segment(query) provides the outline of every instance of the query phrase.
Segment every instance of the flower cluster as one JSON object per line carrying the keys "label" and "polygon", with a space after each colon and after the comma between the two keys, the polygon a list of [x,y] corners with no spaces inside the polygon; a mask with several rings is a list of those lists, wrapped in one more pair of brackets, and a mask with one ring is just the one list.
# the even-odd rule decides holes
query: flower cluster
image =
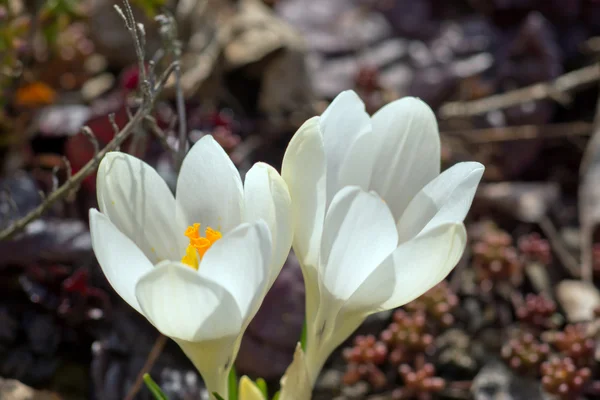
{"label": "flower cluster", "polygon": [[546,392],[557,396],[561,399],[573,399],[578,397],[584,386],[591,379],[591,372],[589,368],[578,368],[574,363],[572,359],[568,357],[562,358],[555,358],[543,363],[541,367],[542,375],[542,386]]}
{"label": "flower cluster", "polygon": [[453,324],[455,319],[452,313],[457,306],[459,302],[458,296],[452,290],[445,280],[420,297],[404,306],[407,311],[414,312],[419,311],[423,312],[429,317],[436,321],[440,326],[448,327]]}
{"label": "flower cluster", "polygon": [[536,374],[541,364],[548,356],[550,352],[550,348],[548,344],[537,341],[533,334],[525,332],[518,337],[510,340],[501,348],[501,354],[511,368],[523,373],[531,373]]}
{"label": "flower cluster", "polygon": [[567,325],[563,330],[552,335],[550,342],[560,353],[569,358],[578,366],[591,366],[594,361],[594,354],[596,346],[596,342],[590,335],[587,324],[576,324],[574,325]]}
{"label": "flower cluster", "polygon": [[557,309],[554,301],[543,295],[528,294],[525,298],[524,303],[516,306],[515,312],[519,321],[534,328],[541,329],[548,329],[554,327],[555,324],[552,319],[555,315]]}
{"label": "flower cluster", "polygon": [[417,354],[424,352],[432,347],[433,341],[433,335],[427,332],[426,316],[423,312],[407,313],[402,310],[396,310],[393,317],[393,321],[381,334],[381,340],[388,345],[391,350],[389,356],[390,362],[395,365],[408,362]]}
{"label": "flower cluster", "polygon": [[406,364],[401,365],[398,369],[405,386],[397,389],[392,392],[391,398],[395,400],[414,399],[425,400],[430,399],[432,394],[437,393],[444,389],[446,385],[444,379],[435,376],[435,368],[432,364],[426,363],[421,368],[415,369]]}
{"label": "flower cluster", "polygon": [[[271,167],[259,162],[247,172],[244,183],[224,148],[211,136],[202,137],[188,153],[182,164],[174,196],[155,170],[141,160],[119,152],[110,153],[102,160],[97,177],[99,211],[89,211],[93,246],[100,265],[115,290],[162,333],[172,338],[199,369],[209,390],[227,398],[227,377],[238,352],[242,335],[280,271],[292,245],[302,268],[306,290],[306,354],[295,358],[289,370],[298,386],[312,387],[326,359],[370,314],[406,305],[441,282],[458,263],[466,244],[465,218],[485,168],[476,162],[459,163],[440,174],[440,138],[434,113],[423,101],[413,98],[400,99],[381,108],[371,117],[354,91],[342,92],[320,117],[311,118],[302,125],[290,141],[284,157],[281,176]],[[451,324],[451,311],[456,302],[443,287],[412,307],[424,308],[410,317],[399,311],[386,336],[400,363],[406,350],[428,347],[432,339],[423,332],[425,314],[433,316],[445,324]],[[380,351],[369,337],[358,345],[352,357],[368,358]],[[425,387],[438,388],[428,368],[413,373]],[[405,380],[412,382],[412,373],[406,373]]]}
{"label": "flower cluster", "polygon": [[512,238],[508,233],[498,230],[486,232],[473,246],[473,263],[479,282],[483,285],[490,287],[496,282],[504,282],[517,283],[521,280],[522,270],[522,264],[517,251],[513,244]]}
{"label": "flower cluster", "polygon": [[539,262],[540,263],[546,265],[550,264],[552,260],[552,255],[550,245],[548,241],[541,237],[539,233],[535,232],[518,238],[518,248],[527,261]]}
{"label": "flower cluster", "polygon": [[[400,366],[400,376],[403,382],[412,382],[410,387],[403,388],[402,398],[411,398],[419,394],[429,393],[439,385],[429,383],[441,381],[426,374],[430,366],[423,369],[424,361],[435,353],[434,339],[436,334],[451,326],[454,321],[454,317],[451,313],[458,305],[459,300],[457,295],[452,291],[447,282],[443,281],[417,299],[394,312],[390,324],[380,333],[378,341],[373,335],[355,337],[353,346],[342,350],[347,365],[344,383],[350,385],[360,381],[366,381],[375,389],[382,388],[389,385],[390,374],[382,372],[392,365],[395,370]],[[420,373],[407,373],[413,365]]]}
{"label": "flower cluster", "polygon": [[375,388],[383,387],[387,382],[386,377],[378,366],[385,363],[388,351],[387,346],[372,335],[364,336],[355,336],[353,347],[344,349],[343,354],[344,358],[348,364],[347,370],[344,376],[344,383],[349,384],[353,384],[362,380],[366,380]]}

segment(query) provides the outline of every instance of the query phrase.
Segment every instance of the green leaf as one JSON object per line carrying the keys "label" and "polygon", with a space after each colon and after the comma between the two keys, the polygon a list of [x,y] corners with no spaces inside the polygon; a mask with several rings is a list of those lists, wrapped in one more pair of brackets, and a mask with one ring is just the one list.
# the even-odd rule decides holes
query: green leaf
{"label": "green leaf", "polygon": [[147,372],[143,377],[144,382],[156,400],[168,400],[168,398],[164,393],[160,387],[151,377]]}
{"label": "green leaf", "polygon": [[280,391],[277,391],[274,395],[272,399],[273,400],[278,400],[280,396]]}
{"label": "green leaf", "polygon": [[224,398],[217,393],[215,392],[213,392],[213,396],[218,400],[225,400]]}
{"label": "green leaf", "polygon": [[229,396],[229,400],[237,400],[238,398],[238,380],[237,373],[235,367],[236,366],[233,366],[230,371],[228,379]]}
{"label": "green leaf", "polygon": [[140,8],[145,12],[147,16],[151,17],[155,16],[160,8],[166,4],[166,0],[133,0],[133,4],[134,4]]}
{"label": "green leaf", "polygon": [[307,328],[306,317],[303,322],[303,324],[300,341],[301,347],[303,351],[306,351],[307,330]]}
{"label": "green leaf", "polygon": [[257,378],[255,382],[256,385],[263,394],[265,397],[266,400],[268,397],[268,390],[266,381],[262,378]]}

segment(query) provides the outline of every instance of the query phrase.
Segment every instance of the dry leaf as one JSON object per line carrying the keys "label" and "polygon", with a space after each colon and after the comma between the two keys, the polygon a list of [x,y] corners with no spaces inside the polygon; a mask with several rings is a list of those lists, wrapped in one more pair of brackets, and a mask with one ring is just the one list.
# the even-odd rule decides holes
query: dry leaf
{"label": "dry leaf", "polygon": [[0,378],[0,399],[5,400],[61,400],[61,397],[53,393],[45,391],[37,391],[27,386],[16,380],[6,379]]}
{"label": "dry leaf", "polygon": [[34,82],[19,88],[16,93],[16,105],[23,107],[33,107],[52,104],[56,99],[56,92],[46,84],[42,82]]}
{"label": "dry leaf", "polygon": [[594,285],[589,283],[575,280],[564,280],[557,285],[556,290],[556,297],[560,305],[565,311],[567,318],[569,322],[574,322],[591,321],[594,317],[594,311],[600,304],[600,292],[596,289]]}

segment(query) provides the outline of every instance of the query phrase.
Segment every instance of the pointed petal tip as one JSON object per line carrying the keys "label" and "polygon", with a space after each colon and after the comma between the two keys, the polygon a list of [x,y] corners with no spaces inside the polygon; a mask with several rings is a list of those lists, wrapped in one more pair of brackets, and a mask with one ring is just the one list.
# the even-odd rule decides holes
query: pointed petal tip
{"label": "pointed petal tip", "polygon": [[193,146],[189,149],[188,154],[190,154],[194,148],[199,148],[206,147],[215,146],[221,149],[222,149],[222,146],[216,141],[212,135],[208,134],[207,134],[205,135],[204,135],[192,145]]}
{"label": "pointed petal tip", "polygon": [[341,92],[335,97],[334,101],[335,101],[339,99],[344,99],[355,102],[360,102],[364,108],[364,103],[360,97],[354,90],[350,89]]}

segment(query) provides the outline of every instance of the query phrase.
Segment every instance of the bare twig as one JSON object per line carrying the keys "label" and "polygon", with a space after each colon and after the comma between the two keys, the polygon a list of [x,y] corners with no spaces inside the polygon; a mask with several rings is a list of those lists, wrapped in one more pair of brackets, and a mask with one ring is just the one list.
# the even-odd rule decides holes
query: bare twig
{"label": "bare twig", "polygon": [[187,149],[187,130],[185,104],[181,80],[182,73],[180,63],[182,53],[181,44],[178,39],[177,26],[175,19],[171,14],[167,13],[160,15],[155,19],[161,24],[160,34],[163,40],[163,47],[172,54],[174,61],[177,65],[174,72],[175,78],[176,102],[179,138],[178,150],[175,162],[177,172],[180,169]]}
{"label": "bare twig", "polygon": [[179,133],[178,152],[176,162],[176,170],[179,171],[186,153],[187,147],[187,132],[186,117],[184,99],[181,83],[181,69],[179,65],[175,68],[176,90],[176,95],[178,118]]}
{"label": "bare twig", "polygon": [[131,6],[128,0],[124,0],[123,3],[125,9],[125,13],[118,5],[114,5],[115,10],[117,11],[122,18],[134,42],[138,63],[141,89],[144,97],[151,97],[149,82],[147,78],[147,73],[145,65],[145,52],[142,45],[145,41],[145,31],[139,27],[135,20]]}
{"label": "bare twig", "polygon": [[154,117],[148,115],[144,120],[146,127],[160,142],[163,148],[170,153],[175,156],[177,155],[177,150],[172,147],[169,143],[167,139],[166,133],[159,127]]}
{"label": "bare twig", "polygon": [[89,139],[93,146],[94,150],[94,157],[96,157],[100,150],[99,142],[95,136],[92,131],[88,126],[84,126],[81,130],[82,133]]}
{"label": "bare twig", "polygon": [[539,222],[540,227],[545,235],[550,241],[552,248],[568,272],[574,277],[580,277],[581,273],[578,262],[568,249],[551,221],[547,216],[543,216]]}
{"label": "bare twig", "polygon": [[533,125],[513,126],[497,128],[443,131],[441,135],[456,136],[466,139],[469,143],[476,144],[535,139],[541,138],[545,139],[575,136],[585,136],[591,133],[593,125],[586,122],[574,122],[570,123],[564,123],[544,125]]}
{"label": "bare twig", "polygon": [[148,356],[144,365],[138,374],[138,375],[134,384],[129,391],[124,400],[133,400],[141,388],[143,383],[143,376],[150,371],[158,358],[162,352],[167,341],[167,337],[161,334],[159,334]]}
{"label": "bare twig", "polygon": [[594,200],[598,197],[590,194],[598,192],[596,191],[597,184],[594,166],[598,164],[600,156],[600,92],[597,99],[595,115],[593,125],[593,133],[591,138],[588,142],[581,161],[579,172],[580,180],[578,197],[579,201],[579,218],[581,227],[580,231],[581,265],[581,269],[582,279],[589,282],[593,282],[593,231],[596,221],[589,217],[594,214],[589,211],[597,207]]}
{"label": "bare twig", "polygon": [[10,238],[23,229],[28,224],[39,217],[51,206],[56,202],[68,195],[71,191],[76,189],[84,179],[95,171],[104,155],[109,152],[114,150],[120,146],[129,136],[134,129],[151,110],[152,101],[147,106],[140,108],[131,121],[94,157],[80,170],[62,185],[48,195],[42,204],[41,204],[21,219],[15,222],[7,228],[0,231],[0,241]]}
{"label": "bare twig", "polygon": [[0,213],[2,214],[2,219],[1,221],[3,226],[6,221],[10,221],[10,217],[11,213],[18,214],[19,210],[18,211],[18,206],[14,200],[8,187],[3,187],[0,191],[0,198],[2,198],[8,206],[8,210],[4,211],[4,209],[0,209]]}
{"label": "bare twig", "polygon": [[151,111],[158,94],[163,88],[169,76],[179,64],[175,62],[169,65],[163,73],[155,86],[150,87],[145,67],[144,51],[141,46],[144,41],[139,36],[144,34],[143,29],[140,29],[135,21],[131,8],[127,0],[124,0],[125,14],[117,5],[115,8],[124,20],[127,27],[133,38],[139,63],[139,73],[141,78],[142,94],[141,103],[136,113],[120,132],[113,115],[109,115],[109,120],[115,132],[115,136],[101,151],[91,129],[87,127],[81,130],[90,139],[95,151],[94,157],[85,164],[77,173],[73,175],[46,197],[41,204],[22,218],[14,222],[6,228],[0,231],[0,240],[9,239],[31,222],[38,218],[56,202],[68,196],[76,190],[84,179],[95,171],[106,153],[118,149],[143,120]]}
{"label": "bare twig", "polygon": [[119,133],[119,128],[116,122],[115,115],[114,113],[110,113],[108,116],[110,124],[111,124],[113,131],[115,135]]}
{"label": "bare twig", "polygon": [[600,67],[595,64],[565,74],[552,81],[536,84],[501,94],[491,96],[483,99],[465,102],[451,102],[444,105],[440,108],[439,114],[441,118],[470,117],[487,113],[486,112],[508,108],[532,101],[551,98],[564,103],[569,100],[564,96],[568,92],[578,90],[588,86],[600,80]]}

